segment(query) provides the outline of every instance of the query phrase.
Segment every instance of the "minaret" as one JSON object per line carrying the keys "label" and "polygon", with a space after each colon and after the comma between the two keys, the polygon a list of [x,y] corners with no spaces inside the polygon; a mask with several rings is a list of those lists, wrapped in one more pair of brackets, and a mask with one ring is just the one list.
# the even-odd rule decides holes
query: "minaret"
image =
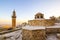
{"label": "minaret", "polygon": [[12,17],[12,28],[15,28],[16,26],[16,13],[14,9]]}

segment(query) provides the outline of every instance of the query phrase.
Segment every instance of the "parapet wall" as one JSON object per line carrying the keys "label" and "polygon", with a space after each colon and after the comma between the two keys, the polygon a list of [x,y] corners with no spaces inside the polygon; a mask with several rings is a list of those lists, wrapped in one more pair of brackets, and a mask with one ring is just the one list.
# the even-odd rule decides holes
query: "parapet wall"
{"label": "parapet wall", "polygon": [[45,32],[45,29],[37,30],[31,30],[23,29],[22,34],[22,40],[46,40],[45,34],[46,36]]}
{"label": "parapet wall", "polygon": [[46,28],[46,32],[47,34],[54,33],[60,33],[60,28]]}
{"label": "parapet wall", "polygon": [[34,26],[53,26],[55,22],[53,20],[47,19],[45,20],[29,20],[28,23],[29,25]]}

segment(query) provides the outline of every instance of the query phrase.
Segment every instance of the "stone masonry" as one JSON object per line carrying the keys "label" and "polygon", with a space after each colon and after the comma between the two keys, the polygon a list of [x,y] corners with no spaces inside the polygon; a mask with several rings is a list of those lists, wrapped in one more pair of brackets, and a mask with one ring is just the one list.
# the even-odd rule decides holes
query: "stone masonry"
{"label": "stone masonry", "polygon": [[34,30],[23,29],[22,34],[23,38],[22,36],[22,40],[46,40],[45,35],[46,37],[45,30],[44,29],[40,29]]}
{"label": "stone masonry", "polygon": [[47,20],[44,19],[42,20],[29,20],[28,23],[29,25],[34,26],[53,26],[54,25],[54,21],[53,21],[49,19],[45,19]]}
{"label": "stone masonry", "polygon": [[[29,28],[22,28],[23,32],[22,30],[22,40],[46,40],[46,36],[48,36],[45,34],[50,33],[58,33],[56,32],[60,33],[60,27],[56,24],[55,26],[55,21],[54,17],[52,17],[49,19],[44,19],[44,14],[39,13],[35,15],[35,19],[33,20],[29,20],[28,23],[29,27],[27,26]],[[40,28],[39,30],[39,27],[45,27],[45,29]],[[39,26],[38,27],[38,28],[35,27]],[[34,30],[34,28],[35,28],[35,29]]]}

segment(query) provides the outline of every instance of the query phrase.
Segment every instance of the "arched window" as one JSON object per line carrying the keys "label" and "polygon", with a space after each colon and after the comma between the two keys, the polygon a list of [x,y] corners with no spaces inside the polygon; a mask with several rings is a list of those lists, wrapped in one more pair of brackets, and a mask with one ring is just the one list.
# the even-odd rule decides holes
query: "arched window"
{"label": "arched window", "polygon": [[40,17],[43,18],[43,16]]}
{"label": "arched window", "polygon": [[39,16],[36,17],[39,18]]}

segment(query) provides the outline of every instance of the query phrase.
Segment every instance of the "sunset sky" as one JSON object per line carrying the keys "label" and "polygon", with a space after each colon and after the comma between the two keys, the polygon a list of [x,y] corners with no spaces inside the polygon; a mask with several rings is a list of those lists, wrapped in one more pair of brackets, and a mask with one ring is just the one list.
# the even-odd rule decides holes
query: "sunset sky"
{"label": "sunset sky", "polygon": [[12,11],[15,9],[17,18],[18,23],[19,22],[26,21],[32,19],[34,19],[34,15],[38,12],[40,12],[46,15],[43,15],[46,17],[44,18],[49,18],[51,16],[56,16],[56,17],[60,16],[60,0],[0,0],[0,23],[4,23],[11,22]]}

